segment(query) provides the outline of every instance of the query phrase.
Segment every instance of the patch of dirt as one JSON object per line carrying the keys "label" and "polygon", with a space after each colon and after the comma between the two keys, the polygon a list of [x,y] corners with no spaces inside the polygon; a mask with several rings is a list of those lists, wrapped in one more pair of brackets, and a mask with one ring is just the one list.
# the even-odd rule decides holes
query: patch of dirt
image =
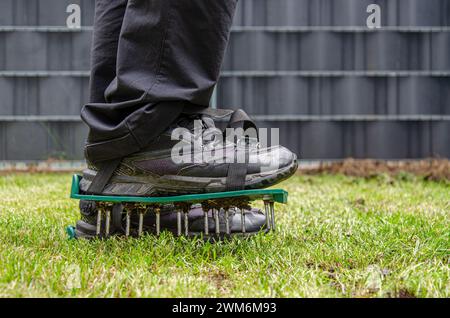
{"label": "patch of dirt", "polygon": [[360,198],[358,199],[353,202],[355,204],[353,205],[364,206],[365,204],[365,200],[362,198]]}
{"label": "patch of dirt", "polygon": [[[426,180],[437,181],[450,181],[450,160],[446,159],[435,159],[404,161],[392,161],[365,159],[354,159],[350,158],[345,160],[336,162],[323,162],[317,165],[299,168],[299,173],[305,175],[330,174],[342,174],[348,176],[367,178],[372,178],[382,176],[391,176],[403,179],[409,179],[412,175],[422,177]],[[36,164],[29,164],[13,165],[0,169],[0,175],[5,175],[13,173],[64,173],[80,171],[82,167],[76,167],[69,165],[67,161],[52,159]],[[307,182],[313,183],[313,180],[308,179]]]}
{"label": "patch of dirt", "polygon": [[222,271],[213,271],[213,272],[207,274],[208,279],[215,285],[217,289],[222,291],[223,292],[227,292],[229,288],[228,289],[229,281],[228,283],[229,276],[228,274]]}
{"label": "patch of dirt", "polygon": [[398,293],[397,297],[400,298],[418,298],[413,294],[409,292],[409,291],[405,289],[401,289]]}
{"label": "patch of dirt", "polygon": [[54,159],[50,158],[45,161],[35,162],[37,163],[14,162],[3,164],[3,166],[0,162],[0,175],[16,174],[27,173],[25,174],[34,173],[38,174],[41,173],[73,173],[81,171],[84,167],[83,163],[74,165],[72,162],[64,160]]}
{"label": "patch of dirt", "polygon": [[301,168],[299,172],[306,175],[325,174],[342,174],[348,176],[367,178],[371,178],[383,175],[387,175],[406,179],[411,175],[422,177],[427,180],[438,181],[450,181],[450,160],[444,159],[434,159],[411,161],[389,161],[365,159],[365,160],[348,159],[338,162],[321,163],[316,167]]}

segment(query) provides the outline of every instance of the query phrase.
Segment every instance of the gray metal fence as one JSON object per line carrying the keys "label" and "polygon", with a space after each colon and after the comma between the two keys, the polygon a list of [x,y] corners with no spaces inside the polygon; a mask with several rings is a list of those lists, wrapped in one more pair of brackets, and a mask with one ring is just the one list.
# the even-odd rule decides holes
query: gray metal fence
{"label": "gray metal fence", "polygon": [[[345,157],[399,159],[435,156],[450,157],[450,0],[240,0],[229,47],[218,87],[217,102],[219,106],[244,108],[257,119],[261,127],[280,127],[281,142],[306,159],[337,159]],[[82,160],[82,148],[86,130],[79,118],[80,107],[86,102],[89,70],[89,52],[94,0],[0,0],[0,160],[44,160],[50,157]],[[65,28],[66,8],[69,3],[81,4],[83,29],[75,31]],[[383,28],[374,32],[366,27],[366,7],[373,2],[382,7]]]}

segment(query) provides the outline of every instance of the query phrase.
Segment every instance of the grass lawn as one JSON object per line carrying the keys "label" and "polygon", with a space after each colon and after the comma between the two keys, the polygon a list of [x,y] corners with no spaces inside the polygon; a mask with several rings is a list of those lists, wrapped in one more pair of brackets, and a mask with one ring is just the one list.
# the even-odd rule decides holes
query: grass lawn
{"label": "grass lawn", "polygon": [[450,297],[450,184],[420,180],[407,174],[393,179],[384,175],[369,180],[340,176],[296,176],[281,185],[291,193],[287,207],[277,206],[278,233],[265,236],[261,235],[245,241],[240,240],[214,244],[175,238],[167,234],[159,238],[147,236],[141,239],[112,239],[105,241],[69,241],[64,231],[66,226],[75,223],[78,217],[77,202],[68,199],[71,176],[67,174],[21,174],[0,176],[0,297],[215,297]]}

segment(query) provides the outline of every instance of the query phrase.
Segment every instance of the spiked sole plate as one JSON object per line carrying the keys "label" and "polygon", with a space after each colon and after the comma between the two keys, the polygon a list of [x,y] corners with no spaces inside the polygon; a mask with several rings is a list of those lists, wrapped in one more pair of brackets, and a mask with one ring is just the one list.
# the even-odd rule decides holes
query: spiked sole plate
{"label": "spiked sole plate", "polygon": [[[240,191],[196,194],[162,197],[111,196],[101,195],[90,195],[81,193],[80,186],[81,176],[75,174],[72,181],[71,198],[81,200],[98,202],[97,219],[96,226],[90,225],[89,231],[77,233],[78,228],[66,228],[70,238],[83,237],[108,237],[111,233],[111,217],[114,207],[121,207],[121,215],[126,215],[126,225],[125,236],[131,236],[130,214],[134,211],[139,215],[138,237],[143,234],[143,217],[150,209],[156,214],[155,231],[157,236],[161,233],[160,220],[160,208],[166,204],[173,204],[177,212],[177,228],[176,235],[195,236],[201,234],[207,237],[219,238],[238,234],[246,237],[254,234],[247,231],[245,224],[246,213],[244,209],[251,209],[250,202],[260,200],[264,200],[266,222],[264,232],[275,231],[275,223],[274,206],[275,202],[286,204],[288,196],[286,191],[279,189],[244,190]],[[188,212],[191,206],[200,203],[205,214],[205,225],[203,233],[189,232],[189,223],[187,219]],[[241,233],[231,232],[228,214],[228,209],[235,207],[241,209]],[[219,211],[224,211],[226,218],[226,229],[224,234],[220,229],[219,220]],[[210,233],[209,229],[208,212],[213,211],[214,217],[215,231]],[[184,223],[182,213],[185,217]]]}

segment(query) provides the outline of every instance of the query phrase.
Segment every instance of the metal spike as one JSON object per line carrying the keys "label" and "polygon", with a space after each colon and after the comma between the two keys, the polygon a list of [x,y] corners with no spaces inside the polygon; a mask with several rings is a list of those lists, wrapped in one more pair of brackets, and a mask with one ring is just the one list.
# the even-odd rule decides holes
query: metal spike
{"label": "metal spike", "polygon": [[229,235],[231,234],[230,228],[229,215],[229,211],[227,208],[225,212],[226,226],[226,234]]}
{"label": "metal spike", "polygon": [[266,226],[268,231],[272,230],[271,229],[271,223],[270,216],[269,203],[268,201],[264,201],[265,212],[266,222]]}
{"label": "metal spike", "polygon": [[184,212],[184,222],[185,232],[185,236],[188,237],[189,235],[189,216],[188,212]]}
{"label": "metal spike", "polygon": [[100,208],[97,213],[97,218],[96,231],[96,235],[99,236],[101,232],[102,213],[102,211]]}
{"label": "metal spike", "polygon": [[219,211],[218,209],[214,209],[213,212],[214,212],[215,226],[215,233],[218,235],[220,235],[220,224],[219,215]]}
{"label": "metal spike", "polygon": [[181,211],[177,211],[177,235],[180,236],[182,235],[182,226]]}
{"label": "metal spike", "polygon": [[270,202],[270,206],[271,222],[272,230],[275,231],[275,223],[274,206],[274,202]]}
{"label": "metal spike", "polygon": [[155,208],[156,218],[156,235],[159,236],[160,234],[160,208]]}
{"label": "metal spike", "polygon": [[245,212],[244,208],[239,209],[241,210],[241,230],[244,235],[246,232],[245,216]]}
{"label": "metal spike", "polygon": [[128,237],[130,234],[130,229],[131,221],[130,212],[127,208],[126,215],[126,224],[125,235]]}
{"label": "metal spike", "polygon": [[138,235],[141,236],[143,232],[143,220],[144,214],[142,210],[140,210],[139,213],[139,220]]}
{"label": "metal spike", "polygon": [[111,216],[111,210],[108,208],[106,208],[106,212],[105,229],[105,236],[108,237],[110,232]]}
{"label": "metal spike", "polygon": [[209,235],[209,230],[208,215],[208,211],[205,211],[204,214],[204,229],[205,235]]}

